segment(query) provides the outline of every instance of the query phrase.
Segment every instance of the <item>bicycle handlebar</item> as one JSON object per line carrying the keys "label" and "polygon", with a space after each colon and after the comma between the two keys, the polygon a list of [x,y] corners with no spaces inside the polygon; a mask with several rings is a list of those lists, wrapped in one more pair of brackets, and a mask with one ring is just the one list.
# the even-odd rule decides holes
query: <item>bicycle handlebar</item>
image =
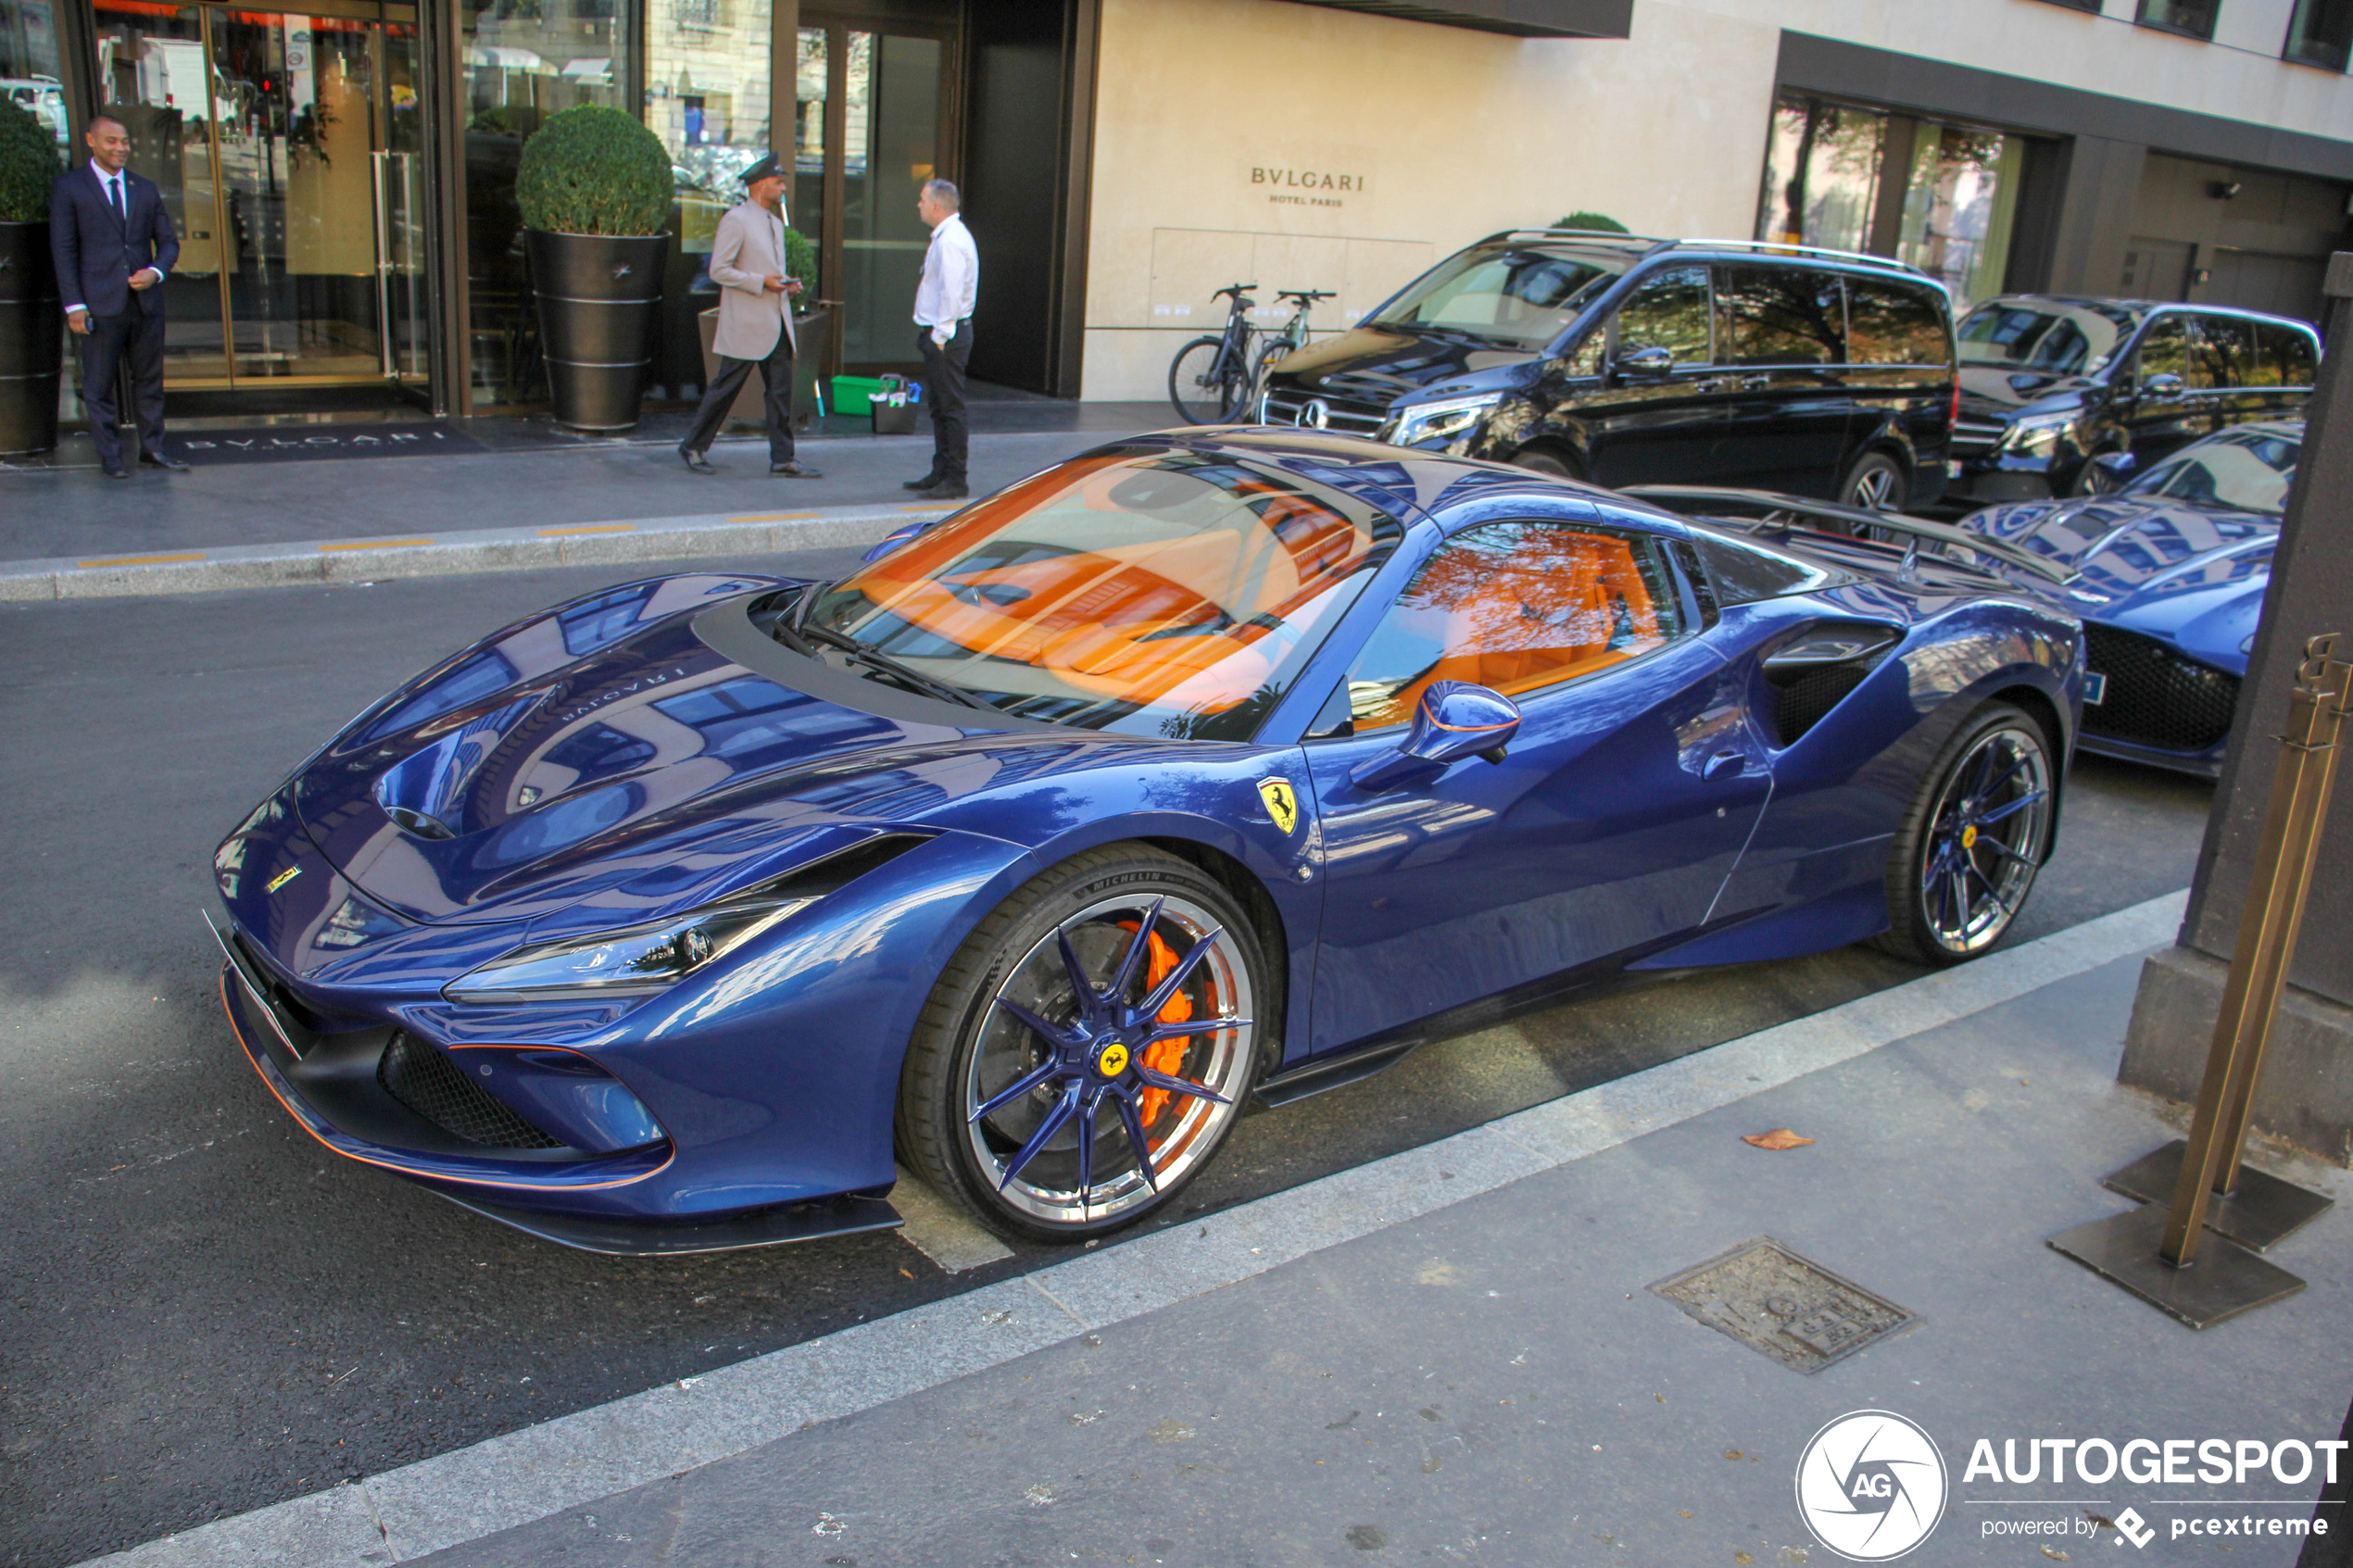
{"label": "bicycle handlebar", "polygon": [[1328,291],[1278,291],[1278,298],[1298,300],[1304,304],[1311,304],[1315,301],[1336,297],[1336,294]]}
{"label": "bicycle handlebar", "polygon": [[1259,286],[1255,283],[1235,285],[1215,291],[1212,297],[1219,297],[1230,295],[1238,296]]}

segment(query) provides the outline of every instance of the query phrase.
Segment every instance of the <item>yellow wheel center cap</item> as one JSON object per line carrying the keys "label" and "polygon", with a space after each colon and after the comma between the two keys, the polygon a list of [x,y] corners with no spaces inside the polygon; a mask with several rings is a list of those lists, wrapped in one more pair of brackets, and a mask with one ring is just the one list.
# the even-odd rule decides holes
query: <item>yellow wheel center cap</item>
{"label": "yellow wheel center cap", "polygon": [[1108,1079],[1116,1077],[1127,1068],[1130,1059],[1129,1049],[1125,1044],[1114,1042],[1104,1048],[1097,1060],[1096,1068],[1100,1074]]}
{"label": "yellow wheel center cap", "polygon": [[1959,841],[1965,849],[1972,849],[1979,837],[1979,829],[1974,824],[1965,828]]}

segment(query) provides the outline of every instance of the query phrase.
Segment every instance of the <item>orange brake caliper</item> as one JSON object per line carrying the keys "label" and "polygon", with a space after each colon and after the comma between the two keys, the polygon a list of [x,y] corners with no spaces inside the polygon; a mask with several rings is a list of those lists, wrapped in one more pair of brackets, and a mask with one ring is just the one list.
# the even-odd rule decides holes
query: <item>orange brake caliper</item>
{"label": "orange brake caliper", "polygon": [[[1173,1077],[1181,1065],[1190,1038],[1179,1037],[1158,1042],[1145,1049],[1140,1064],[1156,1073]],[[1146,991],[1164,980],[1176,967],[1177,958],[1156,931],[1148,937]],[[1171,1091],[1147,1086],[1139,1097],[1139,1113],[1142,1124],[1149,1128],[1171,1098]],[[1177,1023],[1192,1020],[1194,1005],[1180,987],[1155,1017],[1159,1023]],[[1133,933],[1137,922],[1120,922],[1122,929]]]}

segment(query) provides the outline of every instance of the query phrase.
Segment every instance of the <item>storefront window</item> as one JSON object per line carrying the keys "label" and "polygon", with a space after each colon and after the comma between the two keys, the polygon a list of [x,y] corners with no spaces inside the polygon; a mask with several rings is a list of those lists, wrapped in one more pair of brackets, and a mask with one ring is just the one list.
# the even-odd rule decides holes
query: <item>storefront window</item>
{"label": "storefront window", "polygon": [[619,0],[461,0],[460,12],[465,131],[472,395],[478,408],[539,401],[545,397],[513,185],[522,143],[548,116],[583,103],[622,107],[629,7]]}
{"label": "storefront window", "polygon": [[2001,292],[2017,202],[2023,149],[2021,139],[1996,132],[1923,121],[1918,125],[1897,246],[1897,257],[1940,278],[1953,294],[1957,307]]}
{"label": "storefront window", "polygon": [[2297,0],[2288,29],[2284,57],[2289,60],[2335,70],[2345,70],[2353,49],[2353,0]]}
{"label": "storefront window", "polygon": [[[788,198],[788,213],[793,226],[823,252],[828,75],[827,31],[822,28],[801,28],[798,34],[796,98],[791,142],[794,173]],[[812,297],[824,295],[827,282],[821,274],[810,292]]]}
{"label": "storefront window", "polygon": [[62,149],[71,142],[72,123],[62,87],[53,6],[47,0],[0,0],[0,94],[46,125]]}
{"label": "storefront window", "polygon": [[1858,251],[1867,248],[1879,180],[1886,116],[1874,111],[1813,99],[1784,98],[1775,107],[1756,237],[1762,240]]}
{"label": "storefront window", "polygon": [[2211,39],[2220,0],[2140,0],[2137,20],[2144,25],[2183,33],[2201,39]]}

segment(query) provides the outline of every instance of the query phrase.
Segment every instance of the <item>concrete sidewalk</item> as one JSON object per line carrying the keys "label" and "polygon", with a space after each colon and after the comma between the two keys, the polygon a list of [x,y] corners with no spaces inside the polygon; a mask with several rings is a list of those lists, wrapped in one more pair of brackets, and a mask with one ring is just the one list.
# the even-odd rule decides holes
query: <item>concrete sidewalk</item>
{"label": "concrete sidewalk", "polygon": [[[2092,1522],[2136,1509],[2175,1555],[2223,1547],[2170,1534],[2177,1520],[2308,1518],[2320,1485],[2015,1486],[1963,1474],[1976,1439],[2334,1437],[2353,1382],[2342,1348],[2353,1321],[2353,1210],[2342,1206],[2276,1252],[2311,1288],[2262,1311],[2196,1336],[2046,1248],[2045,1235],[2125,1206],[2097,1178],[2171,1135],[2165,1116],[2112,1080],[2141,951],[2179,918],[2176,896],[1212,1218],[1157,1229],[1030,1275],[109,1560],[124,1568],[227,1562],[525,1564],[1004,1564],[1065,1561],[1237,1565],[1422,1559],[1482,1563],[1776,1564],[1835,1559],[1808,1537],[1791,1502],[1793,1467],[1811,1433],[1848,1411],[1889,1410],[1920,1424],[1941,1445],[1952,1499],[1934,1535],[1906,1561],[1926,1564],[2065,1562],[1996,1525],[2051,1522],[2058,1552],[2107,1554],[2120,1537]],[[1698,1322],[1648,1286],[1762,1236],[1918,1315],[1909,1327],[1807,1377]],[[2293,1537],[2240,1537],[2229,1561],[2287,1568]],[[2290,1158],[2283,1173],[2352,1199],[2347,1173]],[[1786,1125],[1817,1141],[1781,1153],[1751,1148],[1741,1136]]]}
{"label": "concrete sidewalk", "polygon": [[[933,443],[928,429],[913,436],[830,435],[802,442],[802,456],[825,477],[811,482],[770,477],[762,438],[733,435],[712,447],[716,477],[691,474],[674,454],[675,434],[531,444],[462,454],[221,463],[174,475],[142,468],[118,482],[70,463],[0,469],[0,557],[19,577],[34,563],[67,571],[82,560],[185,556],[273,546],[293,549],[485,531],[508,532],[630,521],[875,508],[912,499],[900,485],[928,469]],[[1035,402],[975,404],[970,483],[977,496],[1110,439],[1177,422],[1166,405]]]}

